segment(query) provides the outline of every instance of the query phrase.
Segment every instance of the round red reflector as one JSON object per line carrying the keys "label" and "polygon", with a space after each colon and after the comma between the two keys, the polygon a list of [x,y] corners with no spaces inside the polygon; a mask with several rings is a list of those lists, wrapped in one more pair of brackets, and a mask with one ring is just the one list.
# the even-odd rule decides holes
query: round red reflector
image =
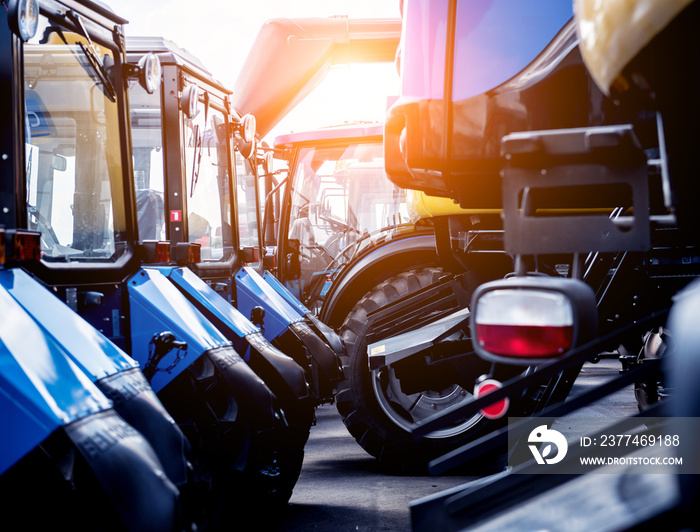
{"label": "round red reflector", "polygon": [[[488,419],[497,419],[502,417],[507,411],[509,407],[509,400],[507,397],[480,410],[481,414]],[[502,388],[502,383],[494,379],[486,379],[476,384],[474,392],[474,397],[479,398],[498,389]]]}

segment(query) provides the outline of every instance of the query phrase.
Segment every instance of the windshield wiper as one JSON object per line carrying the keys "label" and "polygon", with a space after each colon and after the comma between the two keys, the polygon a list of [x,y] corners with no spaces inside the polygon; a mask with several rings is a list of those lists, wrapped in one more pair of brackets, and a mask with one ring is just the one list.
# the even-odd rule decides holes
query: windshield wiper
{"label": "windshield wiper", "polygon": [[75,22],[80,29],[83,36],[88,41],[88,45],[78,41],[80,47],[96,75],[103,85],[105,94],[112,102],[116,102],[117,93],[110,79],[104,63],[94,45],[87,30],[84,25],[81,16],[71,9],[68,14]]}

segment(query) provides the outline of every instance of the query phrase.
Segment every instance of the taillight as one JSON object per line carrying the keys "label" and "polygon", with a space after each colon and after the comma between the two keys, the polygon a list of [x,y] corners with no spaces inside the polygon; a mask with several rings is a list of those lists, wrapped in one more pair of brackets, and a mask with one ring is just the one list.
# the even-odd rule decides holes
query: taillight
{"label": "taillight", "polygon": [[143,251],[143,262],[149,264],[170,264],[171,260],[170,245],[170,241],[152,241],[144,240],[140,245]]}
{"label": "taillight", "polygon": [[2,254],[7,261],[16,261],[41,260],[41,233],[37,231],[18,229],[8,229],[3,232],[4,238],[2,238],[4,249]]}
{"label": "taillight", "polygon": [[177,242],[171,246],[170,253],[171,251],[171,260],[180,265],[184,265],[190,263],[197,263],[201,262],[201,244],[197,243],[181,242]]}
{"label": "taillight", "polygon": [[520,357],[548,357],[560,355],[571,348],[573,337],[573,313],[570,301],[561,294],[530,290],[500,290],[487,293],[478,301],[478,305],[474,312],[474,321],[476,328],[477,341],[480,346],[493,354]]}
{"label": "taillight", "polygon": [[0,228],[0,265],[4,264],[6,260],[5,241],[5,232],[4,228]]}
{"label": "taillight", "polygon": [[517,277],[484,284],[477,289],[472,300],[471,330],[474,349],[483,358],[527,364],[536,363],[564,355],[579,344],[592,338],[597,333],[597,311],[594,293],[588,285],[578,280],[542,277]]}

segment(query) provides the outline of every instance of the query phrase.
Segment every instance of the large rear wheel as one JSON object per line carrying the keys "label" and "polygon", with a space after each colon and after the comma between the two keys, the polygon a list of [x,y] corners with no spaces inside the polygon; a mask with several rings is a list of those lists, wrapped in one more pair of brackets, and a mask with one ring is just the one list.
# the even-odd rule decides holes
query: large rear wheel
{"label": "large rear wheel", "polygon": [[409,431],[417,423],[441,411],[472,399],[473,382],[449,382],[442,379],[442,384],[434,389],[429,385],[421,391],[416,391],[415,383],[407,390],[397,369],[389,366],[373,371],[368,370],[367,337],[374,327],[368,320],[368,314],[386,305],[415,292],[437,281],[443,271],[438,268],[423,268],[402,273],[379,284],[357,303],[347,317],[341,329],[341,336],[347,349],[347,356],[343,357],[345,378],[339,385],[337,407],[348,430],[366,451],[392,470],[400,472],[422,472],[430,460],[472,440],[495,427],[494,423],[477,414],[434,432],[423,438],[415,439]]}

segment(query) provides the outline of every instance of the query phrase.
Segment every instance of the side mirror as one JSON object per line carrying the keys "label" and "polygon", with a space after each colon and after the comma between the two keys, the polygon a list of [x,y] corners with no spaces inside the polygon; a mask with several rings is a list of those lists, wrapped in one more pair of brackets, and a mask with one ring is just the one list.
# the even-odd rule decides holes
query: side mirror
{"label": "side mirror", "polygon": [[58,154],[54,154],[52,158],[51,166],[54,170],[62,172],[66,171],[67,165],[67,161],[65,157]]}
{"label": "side mirror", "polygon": [[299,256],[299,241],[291,239],[287,241],[290,252],[286,254],[285,263],[284,265],[286,278],[298,278],[301,274],[301,266]]}

